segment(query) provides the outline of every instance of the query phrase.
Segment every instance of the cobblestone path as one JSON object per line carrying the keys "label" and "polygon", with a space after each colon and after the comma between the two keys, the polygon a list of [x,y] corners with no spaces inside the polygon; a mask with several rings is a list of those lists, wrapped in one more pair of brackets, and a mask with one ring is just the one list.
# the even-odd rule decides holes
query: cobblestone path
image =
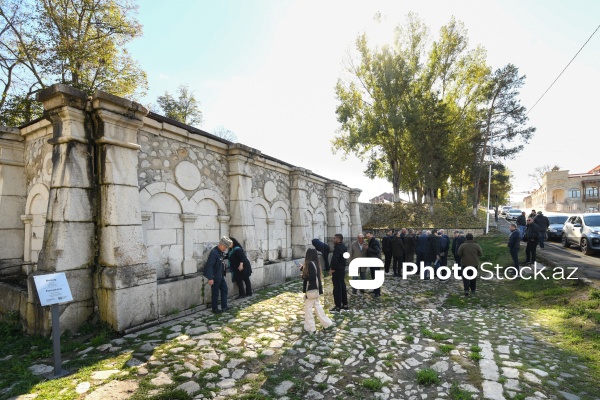
{"label": "cobblestone path", "polygon": [[[303,332],[303,306],[300,281],[296,280],[264,290],[250,298],[233,302],[231,311],[218,315],[205,311],[114,340],[110,344],[86,350],[115,353],[112,369],[93,371],[88,380],[74,382],[62,392],[75,391],[85,399],[119,399],[138,396],[146,398],[177,388],[188,392],[192,398],[362,399],[467,399],[471,398],[504,399],[599,399],[598,384],[587,379],[586,367],[573,355],[558,349],[548,340],[552,333],[534,322],[531,312],[502,307],[494,296],[500,282],[480,281],[477,296],[464,298],[458,281],[439,282],[414,280],[405,281],[387,275],[382,297],[377,299],[368,294],[349,294],[351,310],[333,314],[335,326],[312,335]],[[325,308],[332,308],[331,280],[326,278]]]}

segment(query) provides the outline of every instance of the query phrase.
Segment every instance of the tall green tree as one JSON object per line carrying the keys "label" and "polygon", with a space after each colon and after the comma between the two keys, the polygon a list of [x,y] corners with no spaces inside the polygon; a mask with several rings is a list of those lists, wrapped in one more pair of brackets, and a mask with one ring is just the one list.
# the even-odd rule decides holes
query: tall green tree
{"label": "tall green tree", "polygon": [[[98,89],[120,96],[136,97],[143,94],[147,87],[146,74],[131,57],[124,46],[132,40],[142,34],[141,26],[135,17],[137,7],[132,0],[5,0],[0,3],[0,56],[2,63],[3,101],[0,105],[0,122],[16,124],[25,122],[36,117],[41,108],[34,103],[36,92],[54,83],[64,83],[91,94]],[[36,106],[28,108],[29,103]],[[15,66],[10,69],[11,62]]]}
{"label": "tall green tree", "polygon": [[474,216],[480,203],[481,191],[481,179],[486,157],[490,151],[490,145],[492,156],[496,159],[503,159],[512,158],[523,149],[523,145],[529,141],[536,129],[535,127],[527,126],[528,119],[525,107],[521,105],[518,97],[525,80],[525,76],[519,76],[518,68],[512,64],[507,65],[494,71],[488,78],[486,88],[486,102],[480,107],[480,132],[478,150],[474,153],[476,166],[474,177],[473,210]]}
{"label": "tall green tree", "polygon": [[186,124],[194,126],[198,126],[203,122],[202,113],[199,108],[200,103],[196,99],[193,91],[190,91],[188,85],[180,85],[177,90],[177,98],[173,97],[168,91],[163,95],[158,97],[157,101],[165,116]]}

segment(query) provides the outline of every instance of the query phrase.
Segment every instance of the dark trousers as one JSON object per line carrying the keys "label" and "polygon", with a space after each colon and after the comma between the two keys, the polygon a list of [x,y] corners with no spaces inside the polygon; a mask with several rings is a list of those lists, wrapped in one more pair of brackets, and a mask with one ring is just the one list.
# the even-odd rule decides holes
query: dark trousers
{"label": "dark trousers", "polygon": [[385,273],[388,273],[390,269],[390,266],[392,262],[392,252],[385,252],[384,254],[385,258],[384,265]]}
{"label": "dark trousers", "polygon": [[440,266],[447,266],[448,258],[448,256],[446,255],[442,256],[440,256]]}
{"label": "dark trousers", "polygon": [[519,270],[519,264],[518,257],[520,248],[518,247],[514,247],[516,248],[511,248],[509,249],[512,260],[513,260],[514,266],[518,272]]}
{"label": "dark trousers", "polygon": [[463,283],[463,288],[465,293],[468,293],[470,290],[472,293],[476,291],[476,278],[472,279],[468,279],[463,276],[462,272],[464,267],[466,266],[461,266],[461,268],[460,272]]}
{"label": "dark trousers", "polygon": [[406,253],[405,251],[404,258],[403,262],[413,263],[414,261],[415,256],[414,252],[410,253]]}
{"label": "dark trousers", "polygon": [[240,296],[251,296],[252,294],[252,289],[250,280],[249,276],[246,276],[242,278],[237,278],[236,283],[238,287]]}
{"label": "dark trousers", "polygon": [[[366,271],[364,268],[360,268],[359,270],[360,280],[365,280],[366,278]],[[355,295],[357,293],[357,289],[353,288],[352,287],[352,291]],[[364,291],[365,290],[361,289],[361,293],[364,293]]]}
{"label": "dark trousers", "polygon": [[341,271],[335,270],[332,274],[333,291],[335,307],[340,308],[348,305],[347,292],[346,284],[344,279],[345,277],[345,271]]}
{"label": "dark trousers", "polygon": [[528,239],[525,254],[526,252],[526,263],[529,262],[533,263],[536,262],[536,253],[538,242],[537,240],[529,240]]}
{"label": "dark trousers", "polygon": [[545,232],[544,234],[543,232],[539,234],[539,246],[540,248],[544,248],[544,246]]}
{"label": "dark trousers", "polygon": [[393,256],[393,260],[392,265],[394,276],[399,275],[401,274],[402,266],[403,261],[404,263],[404,257],[402,256]]}
{"label": "dark trousers", "polygon": [[215,280],[211,287],[212,297],[212,310],[218,310],[219,298],[219,292],[221,299],[221,305],[222,309],[227,309],[227,304],[228,288],[224,278],[219,280]]}
{"label": "dark trousers", "polygon": [[424,261],[425,253],[417,252],[416,255],[416,263],[419,267],[420,269],[420,262]]}
{"label": "dark trousers", "polygon": [[[372,279],[375,279],[375,271],[380,268],[371,267],[370,270],[370,274]],[[381,293],[381,288],[376,288],[378,289],[374,289],[373,293],[375,294],[373,295],[379,296]]]}
{"label": "dark trousers", "polygon": [[454,257],[455,264],[459,265],[460,267],[461,263],[461,257],[455,254]]}

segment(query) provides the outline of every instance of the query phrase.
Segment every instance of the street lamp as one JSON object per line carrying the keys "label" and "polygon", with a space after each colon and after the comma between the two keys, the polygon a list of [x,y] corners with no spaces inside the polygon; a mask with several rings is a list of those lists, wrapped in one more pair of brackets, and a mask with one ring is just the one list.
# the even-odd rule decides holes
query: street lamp
{"label": "street lamp", "polygon": [[487,205],[486,216],[487,214],[486,221],[486,234],[489,233],[489,224],[490,214],[489,210],[490,202],[491,182],[492,168],[492,158],[493,152],[492,143],[493,137],[490,133],[490,158],[489,169],[488,186]]}

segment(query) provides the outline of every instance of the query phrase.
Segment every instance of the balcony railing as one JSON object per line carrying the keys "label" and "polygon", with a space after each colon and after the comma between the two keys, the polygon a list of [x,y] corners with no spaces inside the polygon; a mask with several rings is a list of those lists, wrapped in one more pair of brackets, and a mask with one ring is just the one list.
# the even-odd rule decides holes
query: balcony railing
{"label": "balcony railing", "polygon": [[596,194],[585,194],[583,195],[583,199],[584,201],[591,200],[598,200],[600,197],[598,193],[594,193]]}

